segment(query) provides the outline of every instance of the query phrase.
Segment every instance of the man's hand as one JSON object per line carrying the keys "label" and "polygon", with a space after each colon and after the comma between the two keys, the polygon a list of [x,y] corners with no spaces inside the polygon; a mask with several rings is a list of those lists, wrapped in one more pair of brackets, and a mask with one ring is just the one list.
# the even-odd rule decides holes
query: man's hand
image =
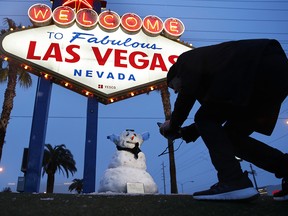
{"label": "man's hand", "polygon": [[197,129],[197,127],[195,123],[191,124],[191,125],[181,128],[181,133],[183,140],[187,143],[191,142],[195,142],[198,138],[200,135]]}
{"label": "man's hand", "polygon": [[170,120],[165,121],[160,127],[159,130],[161,135],[162,135],[166,138],[170,140],[173,140],[181,137],[180,130],[178,130],[174,128],[171,127]]}

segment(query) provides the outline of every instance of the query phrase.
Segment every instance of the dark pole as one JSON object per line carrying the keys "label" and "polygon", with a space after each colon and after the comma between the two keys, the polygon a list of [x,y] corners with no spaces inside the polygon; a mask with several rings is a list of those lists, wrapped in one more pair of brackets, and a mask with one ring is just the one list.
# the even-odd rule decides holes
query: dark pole
{"label": "dark pole", "polygon": [[255,170],[253,170],[252,165],[251,163],[250,165],[251,173],[253,177],[254,182],[256,190],[258,191],[258,188],[255,176]]}
{"label": "dark pole", "polygon": [[162,163],[162,170],[163,176],[164,190],[164,194],[166,194],[166,186],[165,173],[165,168],[164,170],[165,166],[163,161]]}

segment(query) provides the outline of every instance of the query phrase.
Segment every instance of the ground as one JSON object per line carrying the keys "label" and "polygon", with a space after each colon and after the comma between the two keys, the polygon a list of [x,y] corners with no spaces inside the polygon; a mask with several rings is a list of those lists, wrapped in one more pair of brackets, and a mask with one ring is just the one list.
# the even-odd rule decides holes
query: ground
{"label": "ground", "polygon": [[102,195],[98,194],[84,195],[58,194],[30,194],[8,193],[0,193],[0,216],[15,216],[38,215],[42,216],[61,215],[78,216],[82,215],[89,216],[113,215],[134,216],[181,216],[187,215],[191,216],[196,215],[207,216],[228,216],[253,216],[262,215],[269,216],[287,216],[288,208],[288,202],[275,202],[271,197],[263,196],[251,202],[231,202],[199,201],[193,200],[192,195],[124,195],[108,194]]}

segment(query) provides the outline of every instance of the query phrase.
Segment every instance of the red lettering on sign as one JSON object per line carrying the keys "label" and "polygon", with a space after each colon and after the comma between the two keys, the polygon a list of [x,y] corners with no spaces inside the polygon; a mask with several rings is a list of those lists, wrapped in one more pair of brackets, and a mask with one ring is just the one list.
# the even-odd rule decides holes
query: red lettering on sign
{"label": "red lettering on sign", "polygon": [[62,57],[60,47],[58,43],[51,43],[51,45],[49,47],[42,60],[46,61],[50,58],[54,58],[56,61],[61,62],[62,62]]}
{"label": "red lettering on sign", "polygon": [[80,46],[78,45],[69,45],[66,49],[67,53],[71,55],[72,57],[71,59],[65,58],[65,61],[69,63],[75,63],[79,61],[80,59],[79,53],[78,55],[74,50],[75,49],[80,49]]}
{"label": "red lettering on sign", "polygon": [[125,13],[121,18],[121,24],[123,28],[127,31],[132,32],[136,32],[140,30],[142,26],[142,19],[137,15],[133,13]]}
{"label": "red lettering on sign", "polygon": [[41,60],[41,56],[35,56],[35,52],[36,44],[38,42],[34,41],[30,41],[28,50],[27,55],[26,59],[27,58],[28,59],[37,60]]}
{"label": "red lettering on sign", "polygon": [[156,52],[153,56],[151,63],[150,70],[156,70],[154,69],[159,68],[163,71],[167,71],[167,68],[161,54],[157,53]]}
{"label": "red lettering on sign", "polygon": [[172,64],[175,64],[179,56],[175,55],[172,55],[168,57],[168,61]]}
{"label": "red lettering on sign", "polygon": [[96,58],[97,61],[99,65],[105,65],[105,64],[113,49],[109,48],[105,53],[103,57],[102,56],[98,47],[92,47],[92,49]]}
{"label": "red lettering on sign", "polygon": [[[127,50],[116,49],[108,48],[102,55],[98,47],[91,47],[97,62],[100,66],[104,66],[107,62],[109,58],[114,59],[114,67],[118,67],[127,68],[129,63],[133,68],[138,69],[145,69],[149,67],[149,70],[156,70],[157,68],[163,71],[167,71],[167,67],[164,60],[162,55],[159,53],[154,53],[152,58],[148,58],[148,56],[145,52],[137,51],[132,52],[129,54]],[[34,60],[38,60],[47,61],[51,59],[59,62],[63,62],[63,54],[58,43],[51,43],[47,49],[47,50],[42,58],[40,54],[36,55],[37,45],[37,41],[30,41],[27,54],[27,59]],[[65,51],[71,57],[65,57],[64,61],[68,63],[75,63],[80,60],[80,56],[77,52],[77,50],[80,50],[80,46],[71,44],[66,47]],[[172,64],[174,64],[179,56],[176,55],[172,55],[168,57],[168,61]],[[43,47],[38,47],[38,53],[43,53]],[[113,56],[111,56],[114,51]]]}
{"label": "red lettering on sign", "polygon": [[115,56],[114,61],[115,61],[114,63],[115,67],[120,67],[127,68],[127,63],[125,64],[121,63],[122,60],[127,60],[127,57],[122,55],[122,54],[126,54],[127,52],[127,50],[122,50],[116,49],[115,52]]}
{"label": "red lettering on sign", "polygon": [[161,33],[163,29],[163,21],[158,17],[157,16],[153,16],[149,15],[150,16],[146,16],[143,20],[143,27],[146,33],[154,35],[157,35]]}
{"label": "red lettering on sign", "polygon": [[[98,47],[92,47],[95,57],[99,65],[104,66],[114,50],[114,55],[110,58],[114,59],[114,67],[118,67],[127,68],[128,64],[127,60],[128,58],[129,63],[133,68],[138,69],[145,69],[149,67],[150,70],[155,70],[158,68],[162,70],[163,71],[168,71],[164,60],[161,54],[159,53],[155,53],[152,58],[153,59],[149,59],[147,54],[145,52],[137,51],[131,52],[129,55],[127,50],[115,49],[115,50],[108,48],[102,56]],[[172,55],[168,57],[168,61],[172,63],[173,62],[175,63],[178,56],[174,55]],[[150,63],[150,68],[149,66]]]}
{"label": "red lettering on sign", "polygon": [[[146,53],[138,51],[134,52],[132,52],[129,57],[129,62],[131,65],[133,67],[137,69],[143,69],[147,68],[149,64],[149,60],[147,59],[142,59],[144,58],[142,57],[148,57],[148,55]],[[138,60],[136,63],[136,56],[141,56],[142,58],[137,58]],[[136,64],[138,63],[142,63],[140,64]]]}
{"label": "red lettering on sign", "polygon": [[[50,59],[54,59],[59,62],[62,62],[63,60],[61,51],[60,46],[58,43],[51,43],[48,48],[46,52],[43,57],[43,58],[39,55],[34,54],[36,53],[37,43],[36,41],[30,41],[27,54],[27,59],[34,60],[40,60],[47,61]],[[80,56],[75,51],[75,49],[80,49],[80,46],[78,45],[72,45],[72,44],[66,47],[66,52],[72,57],[70,58],[65,58],[64,61],[68,63],[75,63],[79,61],[80,60]],[[43,53],[43,47],[39,48],[38,47],[39,53]]]}

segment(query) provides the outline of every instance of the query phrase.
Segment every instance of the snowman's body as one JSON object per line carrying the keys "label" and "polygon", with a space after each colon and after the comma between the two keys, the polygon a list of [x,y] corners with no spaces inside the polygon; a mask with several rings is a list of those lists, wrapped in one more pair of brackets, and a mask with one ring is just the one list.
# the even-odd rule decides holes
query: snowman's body
{"label": "snowman's body", "polygon": [[123,193],[127,193],[127,183],[139,183],[143,184],[144,188],[144,193],[157,193],[158,191],[157,186],[154,181],[150,174],[146,170],[146,160],[145,155],[139,148],[143,142],[149,138],[149,133],[145,133],[141,135],[137,134],[133,131],[124,131],[120,136],[114,135],[106,137],[116,144],[117,150],[113,156],[111,161],[108,167],[100,181],[100,186],[98,192],[108,192]]}

